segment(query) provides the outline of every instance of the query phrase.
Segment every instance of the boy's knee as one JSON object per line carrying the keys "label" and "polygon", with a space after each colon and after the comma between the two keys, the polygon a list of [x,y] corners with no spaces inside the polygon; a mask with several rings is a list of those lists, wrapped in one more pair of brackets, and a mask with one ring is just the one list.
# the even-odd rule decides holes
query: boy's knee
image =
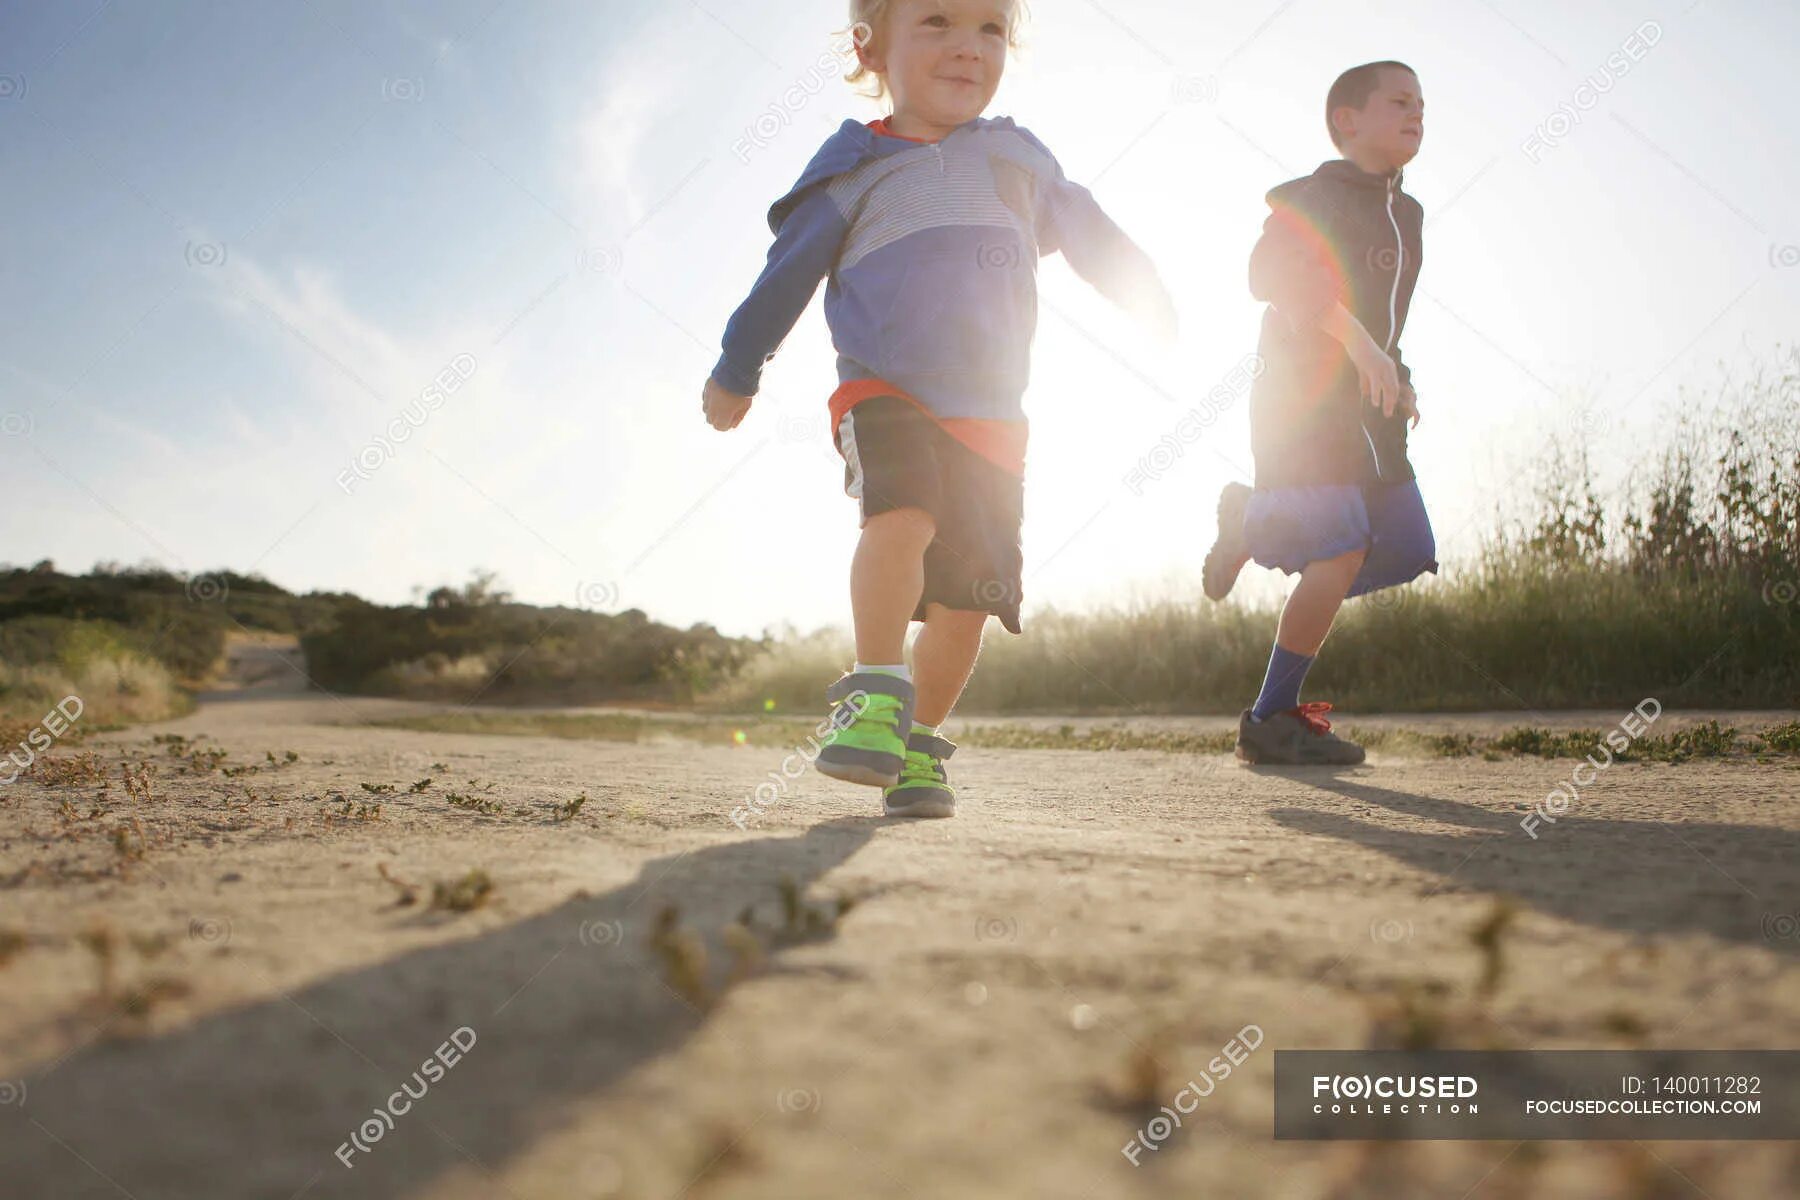
{"label": "boy's knee", "polygon": [[982,611],[952,609],[936,602],[929,602],[926,607],[926,623],[928,627],[935,628],[966,641],[979,642],[984,632],[989,613]]}
{"label": "boy's knee", "polygon": [[936,523],[932,515],[924,509],[916,507],[907,507],[888,510],[871,517],[865,522],[865,531],[872,529],[882,533],[906,537],[923,545],[927,544],[935,537]]}

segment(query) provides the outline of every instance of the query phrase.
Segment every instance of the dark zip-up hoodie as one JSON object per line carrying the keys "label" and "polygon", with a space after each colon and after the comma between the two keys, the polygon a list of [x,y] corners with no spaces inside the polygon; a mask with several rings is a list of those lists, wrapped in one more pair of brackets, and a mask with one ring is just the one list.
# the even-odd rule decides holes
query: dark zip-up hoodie
{"label": "dark zip-up hoodie", "polygon": [[1278,186],[1267,194],[1272,211],[1250,261],[1250,288],[1255,297],[1272,305],[1264,317],[1260,346],[1264,367],[1252,394],[1252,437],[1257,487],[1409,482],[1415,476],[1407,454],[1406,416],[1398,412],[1389,418],[1362,398],[1357,371],[1341,344],[1319,327],[1323,316],[1340,300],[1394,360],[1403,386],[1412,377],[1398,346],[1422,262],[1423,207],[1401,189],[1402,172],[1383,177],[1340,158],[1323,163],[1314,174]]}

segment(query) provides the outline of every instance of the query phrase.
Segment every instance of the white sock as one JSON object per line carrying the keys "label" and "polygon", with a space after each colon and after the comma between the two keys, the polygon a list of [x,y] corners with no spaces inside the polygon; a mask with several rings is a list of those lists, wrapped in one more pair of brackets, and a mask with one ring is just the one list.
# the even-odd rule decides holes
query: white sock
{"label": "white sock", "polygon": [[884,673],[898,677],[908,682],[912,682],[912,675],[908,666],[904,663],[893,665],[868,665],[859,661],[854,663],[852,670],[852,674],[865,672]]}
{"label": "white sock", "polygon": [[931,726],[915,720],[912,725],[911,733],[916,734],[923,733],[932,736],[939,736],[939,731],[942,726]]}

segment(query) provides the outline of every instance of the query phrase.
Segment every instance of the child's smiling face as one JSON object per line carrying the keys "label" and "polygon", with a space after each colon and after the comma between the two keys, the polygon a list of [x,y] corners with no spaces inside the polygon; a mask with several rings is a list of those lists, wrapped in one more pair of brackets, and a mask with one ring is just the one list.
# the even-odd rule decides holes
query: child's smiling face
{"label": "child's smiling face", "polygon": [[1419,79],[1409,71],[1388,67],[1381,70],[1381,82],[1362,109],[1340,109],[1337,120],[1344,135],[1342,145],[1347,157],[1368,158],[1388,170],[1404,167],[1416,157],[1422,145],[1425,106]]}
{"label": "child's smiling face", "polygon": [[864,54],[868,67],[882,75],[893,98],[895,129],[908,125],[923,133],[945,133],[980,116],[991,103],[1002,78],[1009,44],[1011,5],[1003,0],[897,0]]}

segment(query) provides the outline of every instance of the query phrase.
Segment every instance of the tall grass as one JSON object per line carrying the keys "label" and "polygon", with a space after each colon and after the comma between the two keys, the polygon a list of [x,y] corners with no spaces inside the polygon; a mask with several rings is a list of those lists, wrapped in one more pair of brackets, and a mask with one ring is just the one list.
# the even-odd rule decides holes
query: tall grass
{"label": "tall grass", "polygon": [[[1442,576],[1347,604],[1306,691],[1355,710],[1625,708],[1653,696],[1669,706],[1793,707],[1800,703],[1800,352],[1790,348],[1747,378],[1725,378],[1711,396],[1684,396],[1671,417],[1668,444],[1636,463],[1622,484],[1607,490],[1596,484],[1586,443],[1553,439],[1513,511],[1501,510],[1474,561],[1447,564]],[[1234,712],[1255,694],[1266,666],[1275,610],[1209,603],[1195,595],[1070,614],[1042,610],[1029,615],[1024,638],[990,638],[960,709],[965,712]],[[707,701],[715,707],[811,711],[821,707],[823,689],[853,658],[848,635],[831,630],[782,640]]]}
{"label": "tall grass", "polygon": [[191,711],[192,702],[165,665],[142,651],[130,631],[107,622],[80,622],[57,618],[31,618],[0,624],[0,717],[35,722],[71,695],[79,697],[83,705],[81,729],[165,719]]}

